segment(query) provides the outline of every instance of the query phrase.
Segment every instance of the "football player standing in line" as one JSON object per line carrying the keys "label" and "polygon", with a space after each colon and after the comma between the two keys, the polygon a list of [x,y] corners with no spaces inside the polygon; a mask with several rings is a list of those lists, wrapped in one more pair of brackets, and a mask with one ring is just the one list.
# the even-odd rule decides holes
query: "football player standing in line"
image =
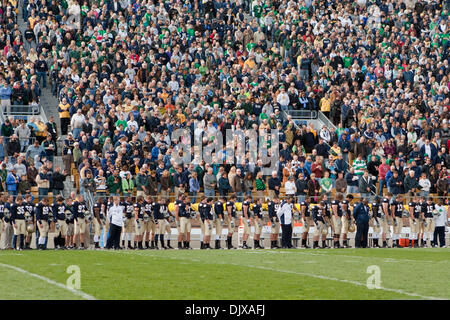
{"label": "football player standing in line", "polygon": [[179,227],[178,244],[178,249],[189,249],[188,233],[190,237],[191,226],[190,217],[190,213],[187,209],[186,198],[183,194],[179,194],[179,198],[175,204],[175,215],[177,223],[177,227]]}
{"label": "football player standing in line", "polygon": [[23,199],[20,195],[16,197],[16,202],[11,208],[11,222],[13,226],[14,230],[13,245],[13,249],[17,250],[17,238],[19,237],[19,250],[24,250],[24,238],[26,230],[25,211],[25,204],[23,203]]}
{"label": "football player standing in line", "polygon": [[65,238],[67,234],[66,213],[66,206],[64,202],[64,198],[62,196],[58,196],[55,203],[53,205],[53,214],[54,212],[53,220],[55,224],[55,229],[56,233],[54,237],[54,245],[55,249],[65,249]]}
{"label": "football player standing in line", "polygon": [[[25,208],[26,210],[25,214],[25,218],[27,225],[26,230],[25,245],[25,249],[27,250],[31,249],[30,247],[32,236],[35,230],[35,223],[34,205],[32,201],[32,197],[29,193],[25,197]],[[1,224],[1,214],[3,213],[0,213],[0,224]],[[0,232],[0,237],[1,235],[1,231]],[[0,225],[0,229],[1,229],[1,225]]]}
{"label": "football player standing in line", "polygon": [[409,247],[413,246],[411,245],[412,241],[414,241],[414,247],[417,248],[418,246],[418,235],[420,230],[421,210],[422,207],[419,202],[419,198],[415,195],[412,201],[408,204],[410,217],[409,218],[410,231],[409,238]]}
{"label": "football player standing in line", "polygon": [[425,221],[423,216],[427,209],[427,204],[426,199],[423,195],[421,198],[420,196],[420,201],[419,203],[421,207],[420,219],[419,232],[419,237],[418,235],[419,241],[419,247],[423,247],[424,245],[423,237],[424,235],[424,223]]}
{"label": "football player standing in line", "polygon": [[75,220],[73,204],[73,200],[72,197],[68,197],[66,201],[67,210],[66,211],[66,223],[67,227],[66,246],[67,249],[73,249],[75,245],[75,231],[74,233],[75,227],[74,228]]}
{"label": "football player standing in line", "polygon": [[144,249],[143,246],[143,235],[145,231],[145,224],[144,215],[145,211],[144,204],[144,199],[142,196],[138,196],[134,205],[135,230],[134,244],[134,248],[140,250]]}
{"label": "football player standing in line", "polygon": [[79,238],[80,245],[77,249],[84,250],[86,226],[87,224],[86,217],[85,215],[87,211],[87,206],[82,195],[78,195],[73,205],[73,209],[75,222],[75,229],[74,244],[75,246]]}
{"label": "football player standing in line", "polygon": [[[393,243],[393,247],[397,247],[400,248],[400,237],[403,225],[403,218],[402,220],[404,207],[403,204],[403,197],[400,193],[392,203],[391,206],[391,215],[394,222]],[[394,243],[395,240],[395,245]]]}
{"label": "football player standing in line", "polygon": [[204,207],[207,203],[207,199],[204,195],[200,200],[200,201],[197,208],[198,215],[197,213],[195,216],[198,220],[200,224],[200,249],[204,249],[205,229],[203,214]]}
{"label": "football player standing in line", "polygon": [[141,250],[143,249],[142,242],[143,237],[144,221],[143,219],[144,215],[143,204],[143,200],[142,196],[138,196],[136,200],[138,201],[134,204],[134,225],[135,229],[134,244],[134,249],[138,249]]}
{"label": "football player standing in line", "polygon": [[324,219],[325,225],[322,234],[322,238],[323,248],[329,248],[329,247],[326,242],[326,238],[328,233],[328,230],[331,224],[331,214],[332,216],[331,209],[331,205],[328,200],[328,198],[326,194],[325,195],[324,193],[322,202],[324,203]]}
{"label": "football player standing in line", "polygon": [[381,234],[383,242],[383,248],[387,248],[388,246],[388,242],[387,242],[391,237],[390,225],[391,225],[390,221],[392,221],[391,219],[390,208],[390,201],[392,194],[388,193],[387,194],[386,196],[382,198],[381,203]]}
{"label": "football player standing in line", "polygon": [[264,249],[264,245],[261,246],[260,242],[260,238],[262,230],[264,223],[262,213],[261,197],[257,197],[254,204],[252,208],[254,220],[254,248],[257,249]]}
{"label": "football player standing in line", "polygon": [[46,239],[48,236],[49,226],[50,214],[51,208],[48,203],[48,198],[44,197],[41,201],[36,204],[36,218],[39,231],[38,250],[46,250]]}
{"label": "football player standing in line", "polygon": [[[164,220],[165,220],[164,224],[165,224],[162,235],[163,234],[164,235],[164,230],[168,236],[166,240],[167,242],[165,250],[166,249],[173,249],[170,244],[171,230],[171,228],[170,223],[176,220],[175,219],[173,215],[170,211],[169,211],[167,202],[168,198],[163,196],[162,199],[163,208],[159,210],[163,210]],[[164,236],[163,238],[164,241]]]}
{"label": "football player standing in line", "polygon": [[[322,236],[322,234],[326,232],[325,228],[325,203],[321,200],[320,203],[312,208],[312,218],[315,224],[315,230],[313,240],[313,249],[317,249],[320,248],[319,244],[319,240]],[[322,248],[325,248],[325,244],[323,244]]]}
{"label": "football player standing in line", "polygon": [[222,229],[224,222],[224,208],[225,198],[221,197],[214,205],[215,221],[215,232],[216,236],[215,245],[215,249],[221,249],[221,245],[220,240],[222,233]]}
{"label": "football player standing in line", "polygon": [[435,205],[431,197],[430,196],[427,200],[425,209],[427,209],[422,213],[423,215],[424,233],[423,237],[424,247],[431,247],[431,243],[433,239],[433,235],[435,227],[435,225],[433,217],[433,213],[435,210]]}
{"label": "football player standing in line", "polygon": [[[124,200],[121,204],[124,208],[124,215],[125,219],[123,228],[122,229],[122,248],[127,249],[133,249],[131,245],[132,234],[134,230],[134,206],[131,200],[131,197],[126,197],[125,202]],[[127,241],[127,243],[124,242]]]}
{"label": "football player standing in line", "polygon": [[[144,221],[145,243],[145,248],[149,249],[153,249],[155,248],[154,243],[154,238],[156,230],[156,223],[153,216],[153,205],[154,203],[150,195],[145,196],[144,207]],[[151,245],[149,244],[150,242],[151,240]],[[147,215],[148,217],[148,222],[147,219]]]}
{"label": "football player standing in line", "polygon": [[353,195],[349,194],[348,194],[345,199],[341,201],[342,217],[341,221],[342,223],[342,227],[341,231],[342,237],[343,248],[350,248],[348,241],[347,235],[349,230],[349,226],[352,220],[352,216],[351,211],[350,204],[353,199]]}
{"label": "football player standing in line", "polygon": [[370,225],[372,226],[373,230],[372,236],[373,240],[373,247],[376,248],[380,248],[379,243],[379,237],[381,229],[381,209],[380,200],[378,196],[376,196],[374,202],[372,202],[371,207],[371,214]]}
{"label": "football player standing in line", "polygon": [[157,228],[156,229],[157,235],[156,233],[155,240],[155,248],[158,248],[158,244],[156,239],[158,239],[158,234],[159,236],[159,240],[161,244],[161,248],[163,249],[167,249],[164,242],[164,235],[167,223],[166,217],[168,212],[168,208],[166,204],[166,198],[161,196],[158,198],[158,202],[154,203],[153,208],[153,217],[156,223]]}
{"label": "football player standing in line", "polygon": [[4,211],[3,221],[4,231],[3,229],[4,235],[3,249],[12,249],[11,245],[12,241],[13,233],[13,228],[11,222],[11,207],[13,206],[14,202],[14,196],[12,195],[5,195],[4,202],[5,200],[3,212]]}
{"label": "football player standing in line", "polygon": [[302,240],[301,248],[310,248],[307,244],[309,230],[312,225],[313,222],[310,211],[310,197],[307,196],[304,201],[301,202],[300,207],[302,218],[303,229]]}
{"label": "football player standing in line", "polygon": [[340,248],[340,236],[342,228],[342,210],[341,203],[343,199],[343,195],[339,193],[339,194],[336,195],[336,199],[331,201],[332,217],[332,227],[334,244],[334,248]]}
{"label": "football player standing in line", "polygon": [[232,239],[235,229],[236,210],[235,203],[236,197],[233,193],[230,197],[230,199],[226,204],[226,209],[227,213],[226,218],[226,222],[228,230],[227,241],[227,248],[230,249],[235,249],[232,244]]}
{"label": "football player standing in line", "polygon": [[99,242],[100,240],[102,227],[105,225],[106,218],[105,217],[106,212],[105,207],[105,205],[102,197],[98,197],[97,203],[95,203],[93,207],[94,223],[94,239],[95,249],[99,249],[100,247]]}
{"label": "football player standing in line", "polygon": [[277,213],[278,210],[280,205],[279,203],[279,199],[277,195],[275,195],[272,200],[271,199],[268,203],[268,209],[269,217],[271,224],[271,233],[270,237],[271,245],[271,249],[276,249],[280,248],[278,245],[278,238],[280,230],[280,222]]}
{"label": "football player standing in line", "polygon": [[210,241],[211,235],[213,228],[213,214],[212,212],[213,198],[209,197],[209,198],[205,199],[205,203],[203,203],[201,217],[203,221],[204,225],[204,230],[205,234],[204,241],[204,249],[212,249],[210,246]]}
{"label": "football player standing in line", "polygon": [[251,248],[247,245],[247,241],[249,237],[251,229],[251,217],[250,206],[252,201],[252,197],[248,196],[244,202],[242,204],[242,208],[243,218],[242,216],[244,226],[243,243],[242,249],[249,249]]}

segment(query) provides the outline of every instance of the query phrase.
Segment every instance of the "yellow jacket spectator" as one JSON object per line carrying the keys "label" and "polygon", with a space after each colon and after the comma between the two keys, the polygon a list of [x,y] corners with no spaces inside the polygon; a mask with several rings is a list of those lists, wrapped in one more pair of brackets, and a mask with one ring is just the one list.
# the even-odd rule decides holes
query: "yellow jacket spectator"
{"label": "yellow jacket spectator", "polygon": [[126,178],[122,178],[122,189],[124,196],[128,196],[129,195],[133,192],[134,188],[134,183],[132,178],[131,177],[130,173],[127,173]]}

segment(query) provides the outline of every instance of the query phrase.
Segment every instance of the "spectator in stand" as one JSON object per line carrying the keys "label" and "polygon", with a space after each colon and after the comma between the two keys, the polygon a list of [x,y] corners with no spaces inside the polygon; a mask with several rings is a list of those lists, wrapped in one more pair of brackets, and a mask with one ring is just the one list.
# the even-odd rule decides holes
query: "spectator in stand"
{"label": "spectator in stand", "polygon": [[31,136],[31,131],[24,120],[21,120],[20,123],[21,123],[15,130],[15,134],[18,138],[21,146],[20,152],[25,152],[28,146],[30,141],[29,140]]}
{"label": "spectator in stand", "polygon": [[275,171],[273,171],[271,176],[268,181],[268,195],[271,200],[276,194],[277,196],[280,194],[281,180],[278,176],[278,173]]}
{"label": "spectator in stand", "polygon": [[69,174],[65,171],[67,170],[60,171],[60,167],[56,166],[55,165],[55,169],[52,175],[52,191],[54,196],[59,195],[64,196],[64,182]]}
{"label": "spectator in stand", "polygon": [[48,196],[49,188],[50,190],[51,178],[51,173],[49,173],[46,166],[41,166],[39,170],[39,172],[36,177],[36,182],[38,189],[38,195],[39,201]]}
{"label": "spectator in stand", "polygon": [[18,177],[14,169],[12,169],[9,173],[6,178],[6,188],[8,192],[8,194],[13,195],[17,195],[18,185],[20,181],[19,175]]}

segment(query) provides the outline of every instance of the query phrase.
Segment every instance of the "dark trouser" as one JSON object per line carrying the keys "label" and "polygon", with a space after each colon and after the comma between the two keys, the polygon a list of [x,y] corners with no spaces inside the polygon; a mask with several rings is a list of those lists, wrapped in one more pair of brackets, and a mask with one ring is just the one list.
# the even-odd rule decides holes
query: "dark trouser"
{"label": "dark trouser", "polygon": [[50,189],[46,188],[38,188],[38,197],[40,202],[43,198],[48,196],[48,190]]}
{"label": "dark trouser", "polygon": [[62,135],[67,135],[68,131],[68,127],[70,124],[70,118],[60,118],[60,122]]}
{"label": "dark trouser", "polygon": [[438,244],[438,238],[439,236],[439,241],[440,247],[444,247],[445,245],[445,226],[438,226],[440,227],[435,227],[433,239],[433,244],[437,246]]}
{"label": "dark trouser", "polygon": [[355,247],[358,248],[363,247],[361,248],[366,248],[368,243],[368,235],[369,223],[367,222],[363,223],[357,223],[357,229],[355,237]]}
{"label": "dark trouser", "polygon": [[282,247],[292,247],[292,225],[290,224],[281,224],[282,232]]}
{"label": "dark trouser", "polygon": [[112,224],[110,224],[110,232],[107,242],[106,248],[110,249],[110,248],[114,247],[114,249],[119,249],[120,239],[120,238],[122,227]]}

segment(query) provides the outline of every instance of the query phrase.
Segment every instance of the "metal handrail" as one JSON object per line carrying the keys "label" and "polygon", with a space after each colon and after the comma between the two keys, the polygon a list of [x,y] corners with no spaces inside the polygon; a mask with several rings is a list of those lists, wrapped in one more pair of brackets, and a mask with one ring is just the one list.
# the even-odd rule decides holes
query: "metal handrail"
{"label": "metal handrail", "polygon": [[293,109],[295,110],[291,110],[283,111],[283,112],[286,117],[286,119],[288,115],[296,119],[317,119],[318,115],[317,111],[315,110],[303,110]]}
{"label": "metal handrail", "polygon": [[42,111],[41,105],[3,105],[1,111],[4,116],[15,116],[15,115],[19,116],[23,115],[24,116],[40,115]]}
{"label": "metal handrail", "polygon": [[318,111],[318,119],[324,123],[329,129],[330,127],[334,129],[334,132],[337,129],[335,125],[322,113],[324,112]]}

